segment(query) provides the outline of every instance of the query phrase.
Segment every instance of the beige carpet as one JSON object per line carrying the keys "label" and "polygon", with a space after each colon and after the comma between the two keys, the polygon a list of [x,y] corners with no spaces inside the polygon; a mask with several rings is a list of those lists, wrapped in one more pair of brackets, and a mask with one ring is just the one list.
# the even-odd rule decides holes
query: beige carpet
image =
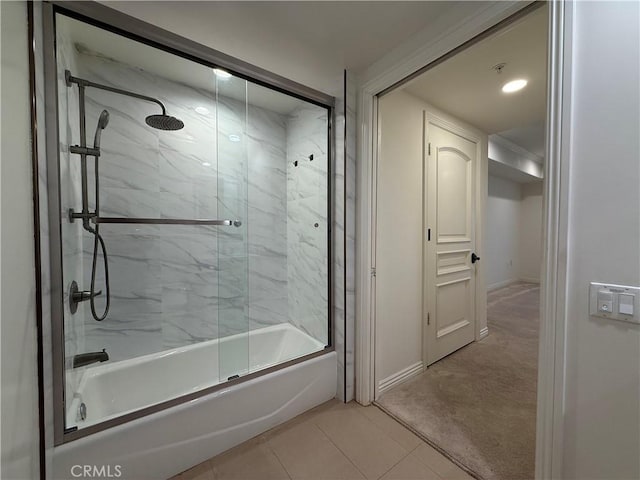
{"label": "beige carpet", "polygon": [[537,365],[539,314],[539,286],[535,284],[518,283],[490,293],[488,297],[488,319],[489,335],[481,341],[472,343],[434,364],[423,374],[383,394],[378,403],[382,408],[418,433],[479,478],[507,480],[530,479],[534,476]]}

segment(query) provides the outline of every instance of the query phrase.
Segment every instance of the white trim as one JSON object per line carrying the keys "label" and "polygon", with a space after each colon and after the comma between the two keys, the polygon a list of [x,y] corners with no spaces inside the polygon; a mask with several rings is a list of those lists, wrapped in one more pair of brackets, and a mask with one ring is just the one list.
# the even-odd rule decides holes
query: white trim
{"label": "white trim", "polygon": [[495,135],[491,135],[489,141],[494,142],[499,145],[507,149],[516,154],[521,155],[527,159],[535,162],[542,165],[544,159],[541,157],[533,153],[503,137],[498,134],[493,134]]}
{"label": "white trim", "polygon": [[487,286],[487,292],[490,292],[498,289],[503,288],[516,283],[520,280],[518,279],[510,279],[508,280],[502,281],[491,284]]}
{"label": "white trim", "polygon": [[549,4],[549,44],[547,110],[547,138],[545,162],[543,221],[543,261],[538,379],[535,473],[537,479],[562,479],[563,435],[563,421],[565,386],[565,358],[566,298],[568,243],[569,164],[570,153],[572,40],[573,32],[573,2],[560,0]]}
{"label": "white trim", "polygon": [[423,372],[424,371],[423,362],[420,361],[393,374],[380,381],[378,385],[378,394],[380,394],[415,376]]}
{"label": "white trim", "polygon": [[[568,158],[569,131],[561,131],[562,125],[570,125],[569,115],[572,19],[573,7],[571,2],[558,1],[548,3],[550,14],[549,44],[547,145],[545,160],[544,253],[538,388],[538,403],[536,461],[536,479],[560,478],[562,470],[562,418],[565,380],[564,373],[567,254],[568,196],[568,164],[561,159]],[[376,164],[377,94],[523,8],[524,4],[516,2],[497,2],[464,22],[460,22],[444,34],[409,53],[404,52],[391,62],[386,57],[383,71],[362,83],[358,93],[358,134],[356,301],[356,400],[365,405],[372,403],[375,393],[374,358],[375,334],[375,314],[372,304],[375,293],[375,278],[370,274],[375,266],[375,172]]]}
{"label": "white trim", "polygon": [[494,2],[469,18],[457,22],[441,35],[432,39],[424,39],[413,52],[395,51],[393,60],[386,57],[381,60],[385,65],[378,74],[372,76],[368,73],[377,69],[373,66],[361,78],[369,77],[360,87],[358,93],[358,159],[356,209],[356,240],[357,244],[356,269],[356,337],[355,354],[356,384],[356,400],[363,405],[369,405],[374,399],[375,390],[374,357],[375,333],[374,329],[375,313],[372,303],[375,295],[375,278],[372,274],[375,264],[375,185],[377,158],[377,94],[388,88],[488,29],[527,5],[517,1]]}
{"label": "white trim", "polygon": [[488,334],[488,326],[484,326],[480,331],[480,339],[481,339],[485,338]]}
{"label": "white trim", "polygon": [[523,282],[538,284],[542,283],[539,277],[520,277],[519,276],[518,281]]}

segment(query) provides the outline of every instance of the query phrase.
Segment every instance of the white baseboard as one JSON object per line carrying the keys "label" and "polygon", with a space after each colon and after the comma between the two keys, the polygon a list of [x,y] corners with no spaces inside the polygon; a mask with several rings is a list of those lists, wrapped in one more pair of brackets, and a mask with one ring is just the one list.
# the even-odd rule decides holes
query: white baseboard
{"label": "white baseboard", "polygon": [[378,392],[382,393],[418,374],[422,373],[424,369],[422,360],[420,361],[380,381],[378,385]]}
{"label": "white baseboard", "polygon": [[520,281],[529,283],[540,284],[540,278],[538,277],[521,277],[517,280]]}
{"label": "white baseboard", "polygon": [[511,279],[503,281],[494,283],[487,286],[487,292],[499,289],[510,285],[515,283],[519,281],[519,279]]}
{"label": "white baseboard", "polygon": [[484,326],[480,331],[480,340],[484,338],[488,335],[488,326]]}

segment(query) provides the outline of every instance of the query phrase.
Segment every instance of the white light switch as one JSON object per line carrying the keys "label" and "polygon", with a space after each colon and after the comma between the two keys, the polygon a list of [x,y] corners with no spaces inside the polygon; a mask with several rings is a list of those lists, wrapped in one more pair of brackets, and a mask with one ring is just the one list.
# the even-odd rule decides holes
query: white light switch
{"label": "white light switch", "polygon": [[618,296],[619,313],[627,315],[634,315],[634,304],[635,296],[631,294],[626,294],[620,293]]}
{"label": "white light switch", "polygon": [[590,315],[610,320],[614,320],[632,323],[636,324],[640,324],[640,287],[634,286],[629,286],[591,282],[590,287]]}

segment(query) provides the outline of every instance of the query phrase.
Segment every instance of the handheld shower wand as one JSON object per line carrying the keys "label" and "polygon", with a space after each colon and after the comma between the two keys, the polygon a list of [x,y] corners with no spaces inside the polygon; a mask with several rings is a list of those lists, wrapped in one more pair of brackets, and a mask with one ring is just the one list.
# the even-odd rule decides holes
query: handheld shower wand
{"label": "handheld shower wand", "polygon": [[[109,123],[109,114],[106,109],[101,112],[94,137],[94,144],[92,148],[86,146],[85,88],[94,88],[122,95],[157,104],[161,108],[162,114],[149,115],[145,119],[146,124],[158,130],[180,130],[185,126],[181,120],[167,114],[164,104],[155,98],[72,76],[70,70],[65,70],[65,78],[67,86],[77,85],[79,94],[80,145],[69,146],[69,152],[81,155],[82,197],[82,212],[76,212],[70,208],[69,215],[71,223],[76,219],[82,219],[83,228],[94,235],[94,242],[90,291],[80,291],[74,281],[71,286],[70,307],[72,314],[76,311],[78,303],[86,300],[90,301],[91,311],[93,318],[98,321],[105,319],[108,313],[110,305],[110,288],[107,253],[104,240],[99,233],[100,225],[99,209],[100,205],[99,196],[99,171],[100,141],[102,132]],[[98,243],[102,250],[104,262],[106,289],[106,305],[103,313],[99,316],[95,307],[95,297],[101,294],[101,291],[96,292],[95,287]],[[95,210],[90,213],[88,203],[88,187],[87,156],[93,156],[95,160]],[[91,226],[91,219],[95,220],[95,226]]]}
{"label": "handheld shower wand", "polygon": [[[97,322],[106,319],[110,306],[110,287],[108,261],[105,243],[99,232],[100,226],[99,221],[93,227],[90,222],[90,218],[98,218],[100,205],[99,196],[99,163],[101,134],[108,124],[109,120],[109,114],[107,110],[103,110],[100,115],[96,129],[93,148],[89,149],[85,145],[85,135],[84,120],[81,120],[81,147],[73,147],[80,156],[81,154],[83,210],[80,215],[83,221],[83,228],[94,236],[90,291],[79,291],[76,282],[72,282],[71,300],[71,313],[75,312],[79,302],[89,300],[92,316]],[[105,273],[106,295],[106,306],[101,315],[96,312],[95,297],[103,292],[95,290],[97,264],[98,246],[102,249]],[[95,200],[95,212],[89,212],[88,203],[87,155],[94,156]],[[81,99],[84,93],[81,89]]]}
{"label": "handheld shower wand", "polygon": [[[92,259],[92,269],[90,287],[90,306],[92,315],[95,320],[100,321],[107,317],[110,306],[110,287],[108,263],[108,257],[104,240],[99,232],[100,226],[99,221],[92,230],[90,226],[89,231],[93,230],[94,240]],[[103,110],[100,115],[94,137],[94,143],[93,148],[99,153],[95,157],[94,169],[95,185],[95,216],[99,218],[99,197],[99,158],[101,134],[108,124],[109,120],[109,114],[107,110]],[[95,287],[98,243],[101,245],[105,275],[106,303],[104,311],[101,315],[97,315],[95,304],[95,297],[101,292],[95,293]]]}

